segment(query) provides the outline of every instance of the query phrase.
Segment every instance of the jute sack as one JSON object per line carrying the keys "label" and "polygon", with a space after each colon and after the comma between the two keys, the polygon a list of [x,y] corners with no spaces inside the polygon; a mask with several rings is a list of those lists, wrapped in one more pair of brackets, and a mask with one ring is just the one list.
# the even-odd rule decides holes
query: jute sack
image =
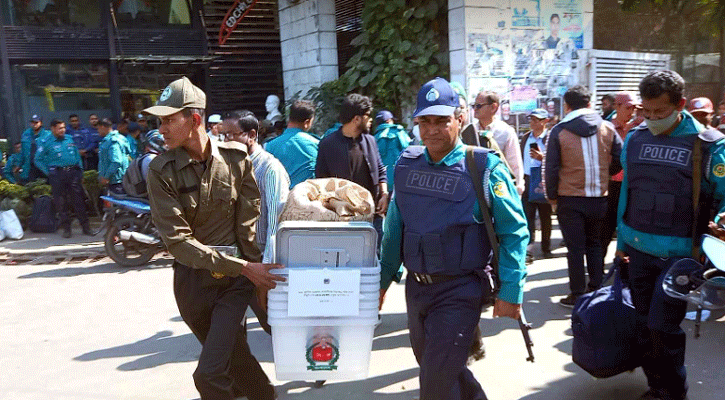
{"label": "jute sack", "polygon": [[337,178],[325,178],[321,179],[310,179],[295,186],[290,192],[284,208],[278,221],[295,221],[299,220],[314,221],[364,221],[373,222],[374,204],[372,196],[369,191],[354,182]]}

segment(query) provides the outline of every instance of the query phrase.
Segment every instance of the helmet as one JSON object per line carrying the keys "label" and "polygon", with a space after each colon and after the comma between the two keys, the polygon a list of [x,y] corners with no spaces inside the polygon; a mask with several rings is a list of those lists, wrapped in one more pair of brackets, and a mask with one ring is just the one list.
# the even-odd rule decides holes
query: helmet
{"label": "helmet", "polygon": [[163,136],[159,133],[158,129],[154,129],[147,132],[145,136],[143,141],[144,147],[148,147],[154,152],[158,154],[163,154],[166,150],[165,144]]}
{"label": "helmet", "polygon": [[725,309],[725,265],[723,265],[723,256],[725,252],[725,243],[709,235],[705,235],[702,248],[709,260],[704,266],[693,259],[682,259],[671,266],[663,281],[663,288],[666,294],[674,298],[689,302],[705,309],[713,310],[720,309]]}

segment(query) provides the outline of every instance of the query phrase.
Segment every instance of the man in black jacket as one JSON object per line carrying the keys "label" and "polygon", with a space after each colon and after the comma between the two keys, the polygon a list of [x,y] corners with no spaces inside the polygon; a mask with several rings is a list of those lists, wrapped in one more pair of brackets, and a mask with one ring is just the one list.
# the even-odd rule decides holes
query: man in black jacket
{"label": "man in black jacket", "polygon": [[388,200],[386,168],[381,160],[375,138],[369,134],[372,120],[372,102],[368,97],[353,93],[345,98],[341,106],[339,121],[343,124],[341,128],[324,138],[320,141],[315,170],[315,178],[322,178],[335,177],[352,181],[367,189],[371,193],[376,205],[376,212],[373,224],[378,232],[378,250],[382,236],[382,220],[387,210]]}

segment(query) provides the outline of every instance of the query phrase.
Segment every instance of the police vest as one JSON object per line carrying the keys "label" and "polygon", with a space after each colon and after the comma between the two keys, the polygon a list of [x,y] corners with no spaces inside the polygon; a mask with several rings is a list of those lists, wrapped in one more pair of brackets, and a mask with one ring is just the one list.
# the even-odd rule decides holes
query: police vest
{"label": "police vest", "polygon": [[[690,135],[679,137],[671,137],[667,135],[653,135],[647,127],[634,130],[628,142],[626,159],[628,186],[627,205],[623,219],[628,226],[645,233],[668,236],[691,238],[693,223],[693,149],[698,135]],[[702,154],[702,176],[707,177],[708,142],[717,140],[709,130],[699,135],[703,139]]]}
{"label": "police vest", "polygon": [[[402,153],[395,170],[395,190],[396,202],[401,212],[404,227],[402,251],[404,264],[410,272],[445,275],[464,275],[476,270],[483,270],[490,263],[492,253],[484,225],[476,222],[473,217],[476,195],[471,177],[465,165],[465,158],[451,166],[428,164],[422,146],[410,146]],[[480,171],[485,171],[487,150],[476,149],[476,160]]]}

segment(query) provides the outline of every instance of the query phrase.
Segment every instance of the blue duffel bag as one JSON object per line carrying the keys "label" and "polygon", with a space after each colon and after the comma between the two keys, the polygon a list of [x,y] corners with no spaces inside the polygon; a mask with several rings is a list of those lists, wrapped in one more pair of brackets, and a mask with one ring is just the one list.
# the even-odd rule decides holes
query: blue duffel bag
{"label": "blue duffel bag", "polygon": [[614,281],[612,286],[604,287],[592,292],[582,295],[576,302],[571,318],[573,335],[572,358],[575,363],[594,377],[605,378],[635,369],[641,365],[641,355],[638,344],[638,329],[637,315],[631,298],[630,289],[624,286],[618,272],[620,263],[616,262],[603,281],[607,281],[614,273]]}

